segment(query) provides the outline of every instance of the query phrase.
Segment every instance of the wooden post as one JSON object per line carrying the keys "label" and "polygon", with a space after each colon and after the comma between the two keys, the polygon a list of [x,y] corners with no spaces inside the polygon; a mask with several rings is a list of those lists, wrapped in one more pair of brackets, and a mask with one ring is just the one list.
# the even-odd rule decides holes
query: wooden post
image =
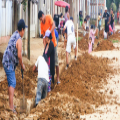
{"label": "wooden post", "polygon": [[78,56],[78,22],[77,24],[77,58]]}
{"label": "wooden post", "polygon": [[97,27],[98,25],[98,0],[97,1]]}
{"label": "wooden post", "polygon": [[14,29],[14,0],[12,2],[12,32],[13,34],[15,30]]}
{"label": "wooden post", "polygon": [[85,18],[85,0],[83,0],[83,21]]}
{"label": "wooden post", "polygon": [[30,60],[30,1],[28,0],[28,35],[27,48],[28,59]]}

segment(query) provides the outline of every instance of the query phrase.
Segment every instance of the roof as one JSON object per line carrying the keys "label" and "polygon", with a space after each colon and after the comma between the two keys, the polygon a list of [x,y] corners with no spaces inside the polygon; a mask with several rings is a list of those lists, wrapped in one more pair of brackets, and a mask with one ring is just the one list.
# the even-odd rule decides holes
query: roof
{"label": "roof", "polygon": [[[32,3],[38,3],[38,0],[29,0],[27,1],[32,1]],[[24,1],[25,0],[15,0],[19,3],[20,3]]]}
{"label": "roof", "polygon": [[68,6],[70,10],[70,4],[66,3],[68,2],[60,1],[56,1],[55,4],[56,5],[60,7],[64,7]]}

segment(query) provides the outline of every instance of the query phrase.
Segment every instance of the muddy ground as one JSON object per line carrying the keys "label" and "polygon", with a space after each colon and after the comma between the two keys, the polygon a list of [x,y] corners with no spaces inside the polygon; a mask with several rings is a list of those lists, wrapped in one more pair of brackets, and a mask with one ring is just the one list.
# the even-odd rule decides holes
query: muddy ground
{"label": "muddy ground", "polygon": [[[102,58],[94,57],[86,53],[84,53],[80,57],[79,56],[77,61],[72,61],[70,64],[70,68],[67,70],[63,69],[60,76],[61,83],[62,84],[53,86],[53,89],[49,96],[45,99],[40,102],[36,108],[32,109],[29,115],[27,114],[18,114],[17,116],[12,113],[9,108],[8,103],[8,93],[7,80],[5,77],[5,81],[1,82],[0,85],[0,118],[7,119],[22,119],[27,117],[28,118],[31,116],[35,116],[37,119],[42,120],[50,120],[72,119],[79,120],[81,115],[94,113],[96,108],[102,105],[106,105],[109,101],[110,100],[106,101],[106,99],[107,95],[100,92],[100,89],[104,88],[103,87],[103,85],[107,85],[107,80],[110,76],[116,72],[117,71],[110,66],[108,65],[112,63],[112,61],[107,58]],[[33,66],[30,62],[25,59],[26,63],[25,61],[26,70],[24,73],[24,78],[25,84],[24,82],[25,90],[25,97],[28,98],[35,98],[36,90],[35,92],[35,87],[37,87],[37,73],[33,73],[32,70]],[[16,86],[14,98],[16,99],[18,98],[22,98],[22,86],[21,69],[19,65],[16,70],[16,74],[17,86]],[[58,45],[58,54],[60,61],[60,66],[65,64],[64,63],[65,57],[64,43],[62,43]],[[86,51],[88,46],[88,36],[86,35],[82,40],[85,45],[85,46],[79,42],[80,49],[81,47],[83,51]],[[101,46],[102,48],[103,47],[105,40]],[[103,41],[101,37],[99,40]],[[17,105],[16,103],[17,107],[19,107],[18,103]]]}

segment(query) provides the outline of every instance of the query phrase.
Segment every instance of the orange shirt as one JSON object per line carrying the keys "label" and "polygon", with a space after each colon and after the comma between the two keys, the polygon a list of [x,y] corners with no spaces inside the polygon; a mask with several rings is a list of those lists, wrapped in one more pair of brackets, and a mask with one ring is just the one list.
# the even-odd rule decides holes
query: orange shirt
{"label": "orange shirt", "polygon": [[[46,30],[49,30],[47,29],[51,30],[53,22],[52,16],[50,15],[46,15],[45,21],[44,25],[41,21],[41,33],[44,37]],[[53,29],[53,32],[51,33],[52,35],[52,41],[54,45],[55,48],[57,45],[55,34]]]}

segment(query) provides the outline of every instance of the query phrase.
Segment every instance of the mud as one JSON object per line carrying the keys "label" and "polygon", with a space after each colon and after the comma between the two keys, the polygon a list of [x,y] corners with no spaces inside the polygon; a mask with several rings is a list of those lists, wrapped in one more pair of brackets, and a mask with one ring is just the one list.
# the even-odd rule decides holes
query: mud
{"label": "mud", "polygon": [[101,41],[95,50],[96,51],[101,51],[108,50],[112,50],[116,48],[114,47],[112,42],[109,40],[104,40],[102,41]]}
{"label": "mud", "polygon": [[107,83],[107,81],[106,79],[110,76],[108,75],[113,73],[112,68],[108,65],[111,61],[107,58],[99,58],[91,56],[88,54],[86,53],[79,57],[77,61],[73,61],[70,68],[67,70],[63,69],[63,70],[60,77],[61,83],[55,87],[49,96],[45,99],[40,102],[37,107],[32,110],[31,113],[31,114],[36,115],[38,115],[38,119],[43,120],[47,120],[51,119],[55,120],[64,119],[80,119],[80,114],[89,114],[94,112],[94,109],[92,105],[94,105],[98,107],[100,105],[106,104],[105,97],[105,95],[98,92],[98,91],[104,86],[102,85]]}
{"label": "mud", "polygon": [[0,52],[0,67],[2,67],[2,65],[3,53]]}
{"label": "mud", "polygon": [[120,40],[120,33],[119,32],[120,30],[117,30],[113,35],[109,36],[109,38],[107,39],[112,40]]}
{"label": "mud", "polygon": [[[35,92],[33,91],[37,85],[37,80],[36,82],[37,78],[37,73],[33,73],[32,68],[33,70],[33,66],[28,67],[27,63],[25,66],[26,66],[26,70],[28,70],[24,72],[24,79],[23,77],[24,81],[25,97],[30,98],[35,97]],[[23,92],[23,85],[21,73],[21,69],[19,65],[16,70],[16,81],[15,96],[16,98],[20,98],[22,96]],[[8,95],[8,88],[7,77],[4,81],[0,82],[0,92],[5,95]]]}
{"label": "mud", "polygon": [[86,36],[81,39],[78,43],[78,47],[80,50],[84,50],[84,51],[88,50],[88,41],[89,43],[88,38],[88,34],[86,34]]}

